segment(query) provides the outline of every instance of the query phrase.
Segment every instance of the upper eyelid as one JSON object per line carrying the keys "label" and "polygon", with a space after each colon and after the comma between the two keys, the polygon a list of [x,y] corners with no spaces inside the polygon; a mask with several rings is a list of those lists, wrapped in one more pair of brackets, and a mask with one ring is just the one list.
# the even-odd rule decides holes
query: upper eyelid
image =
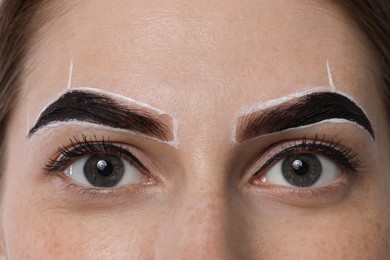
{"label": "upper eyelid", "polygon": [[[68,147],[66,146],[59,147],[60,155],[57,156],[56,159],[50,159],[50,161],[45,167],[46,172],[55,172],[59,170],[63,167],[63,164],[69,164],[72,159],[76,160],[84,156],[90,155],[94,153],[106,153],[115,154],[120,153],[120,155],[124,155],[130,158],[132,164],[134,164],[142,170],[148,173],[150,172],[139,159],[131,152],[127,149],[120,145],[107,140],[95,141],[88,140],[84,137],[84,141],[81,141],[74,137],[75,142],[71,139],[70,143],[71,143]],[[79,154],[75,155],[70,155],[76,150]]]}
{"label": "upper eyelid", "polygon": [[[353,153],[351,149],[344,146],[338,142],[334,142],[333,140],[327,141],[324,136],[321,140],[316,138],[311,140],[304,138],[300,140],[290,141],[286,143],[279,144],[281,151],[276,153],[269,158],[252,176],[257,176],[257,175],[273,165],[283,159],[288,155],[294,153],[300,152],[304,153],[306,150],[306,153],[318,153],[321,155],[321,148],[323,152],[332,150],[336,153],[338,153],[345,157],[351,165],[351,167],[347,167],[350,171],[354,172],[358,169],[364,167],[364,165],[357,156],[357,153]],[[333,157],[328,153],[323,153],[322,155],[329,157]]]}

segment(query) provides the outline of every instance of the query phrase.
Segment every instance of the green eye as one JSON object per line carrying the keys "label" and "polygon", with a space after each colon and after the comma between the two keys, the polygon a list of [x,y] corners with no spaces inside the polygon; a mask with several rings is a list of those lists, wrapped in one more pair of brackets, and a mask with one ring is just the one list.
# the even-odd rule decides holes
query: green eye
{"label": "green eye", "polygon": [[84,186],[90,187],[111,188],[109,187],[123,186],[140,183],[143,175],[138,169],[125,160],[115,155],[104,153],[100,153],[87,156],[85,156],[73,162],[64,172],[67,176],[80,184]]}
{"label": "green eye", "polygon": [[269,169],[267,173],[264,176],[266,182],[272,184],[284,186],[303,187],[320,186],[325,185],[342,175],[341,169],[336,164],[326,157],[309,153],[303,153],[301,154],[293,154],[279,161]]}
{"label": "green eye", "polygon": [[282,161],[282,173],[285,180],[290,184],[294,186],[302,187],[306,187],[314,185],[318,180],[321,176],[322,172],[322,165],[319,159],[315,155],[311,154],[299,154],[293,155],[288,157]]}

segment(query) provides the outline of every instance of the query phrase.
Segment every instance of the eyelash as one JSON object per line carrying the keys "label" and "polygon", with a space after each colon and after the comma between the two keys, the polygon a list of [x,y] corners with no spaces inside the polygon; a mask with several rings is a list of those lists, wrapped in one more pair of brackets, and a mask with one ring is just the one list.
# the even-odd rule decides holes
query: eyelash
{"label": "eyelash", "polygon": [[[357,153],[353,152],[351,148],[344,147],[340,141],[328,140],[323,136],[320,140],[316,135],[314,139],[309,139],[305,137],[301,139],[294,140],[279,146],[281,151],[272,156],[252,176],[256,178],[271,167],[276,163],[290,155],[297,153],[309,153],[318,154],[326,156],[342,167],[347,174],[351,174],[354,178],[359,178],[358,172],[365,166],[360,160]],[[60,155],[56,160],[51,159],[44,169],[48,174],[55,174],[64,169],[75,160],[84,156],[99,153],[107,153],[116,155],[126,160],[145,174],[151,173],[138,158],[132,154],[129,150],[122,146],[109,141],[103,136],[100,140],[96,136],[90,137],[83,135],[81,139],[75,136],[69,139],[71,145],[58,147]],[[329,192],[330,187],[323,187],[321,188],[290,189],[295,196],[297,192],[302,196],[317,195],[322,192]],[[88,191],[88,194],[97,194],[102,190],[93,188],[83,189],[79,188],[78,193]],[[70,185],[75,186],[75,184]]]}
{"label": "eyelash", "polygon": [[309,153],[325,155],[339,165],[340,165],[349,173],[356,175],[365,166],[359,158],[358,154],[353,152],[351,148],[346,147],[342,145],[340,141],[328,140],[326,139],[325,134],[320,140],[316,134],[314,140],[309,140],[305,137],[299,140],[290,141],[286,144],[281,145],[281,149],[282,151],[274,155],[264,163],[262,167],[255,172],[254,176],[258,175],[269,168],[277,162],[284,159],[289,155],[299,153]]}
{"label": "eyelash", "polygon": [[100,141],[96,136],[88,138],[87,136],[83,135],[81,140],[75,136],[69,139],[70,143],[69,147],[64,146],[57,148],[61,155],[58,159],[51,159],[44,169],[47,173],[51,174],[55,173],[59,171],[65,167],[70,163],[76,159],[82,157],[86,155],[90,155],[98,153],[104,153],[113,154],[118,156],[129,161],[133,165],[138,168],[142,172],[150,173],[149,171],[140,160],[136,157],[127,149],[120,145],[115,144],[111,142],[103,136]]}

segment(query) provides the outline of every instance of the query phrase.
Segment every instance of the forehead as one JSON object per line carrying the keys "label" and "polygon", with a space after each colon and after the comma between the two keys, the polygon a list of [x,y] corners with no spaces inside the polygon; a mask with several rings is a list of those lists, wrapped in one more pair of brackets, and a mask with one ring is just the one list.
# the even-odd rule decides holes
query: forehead
{"label": "forehead", "polygon": [[354,96],[362,91],[361,85],[368,80],[360,70],[368,71],[369,61],[364,42],[346,17],[335,7],[319,1],[298,1],[274,0],[252,1],[136,1],[93,1],[67,1],[66,13],[56,18],[54,22],[43,27],[39,34],[40,41],[30,59],[32,69],[27,81],[36,94],[43,88],[41,103],[37,106],[42,107],[65,88],[69,79],[69,63],[73,62],[72,86],[93,86],[127,96],[184,117],[195,114],[204,116],[224,106],[226,114],[232,115],[245,105],[268,100],[317,86],[327,85],[326,61],[329,61],[337,77],[336,84],[340,89]]}

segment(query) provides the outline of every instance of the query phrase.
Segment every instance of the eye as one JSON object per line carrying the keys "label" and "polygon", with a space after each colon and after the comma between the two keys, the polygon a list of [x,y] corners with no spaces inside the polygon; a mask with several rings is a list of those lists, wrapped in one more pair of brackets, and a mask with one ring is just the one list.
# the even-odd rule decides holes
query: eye
{"label": "eye", "polygon": [[310,153],[302,153],[298,154],[292,154],[279,161],[271,167],[263,177],[263,181],[266,183],[284,186],[302,187],[321,186],[325,185],[342,175],[342,170],[331,160],[323,156]]}
{"label": "eye", "polygon": [[82,157],[74,161],[64,172],[67,176],[83,186],[92,187],[108,188],[118,186],[124,186],[134,184],[139,184],[144,176],[138,169],[127,161],[116,155],[105,153],[100,153]]}

